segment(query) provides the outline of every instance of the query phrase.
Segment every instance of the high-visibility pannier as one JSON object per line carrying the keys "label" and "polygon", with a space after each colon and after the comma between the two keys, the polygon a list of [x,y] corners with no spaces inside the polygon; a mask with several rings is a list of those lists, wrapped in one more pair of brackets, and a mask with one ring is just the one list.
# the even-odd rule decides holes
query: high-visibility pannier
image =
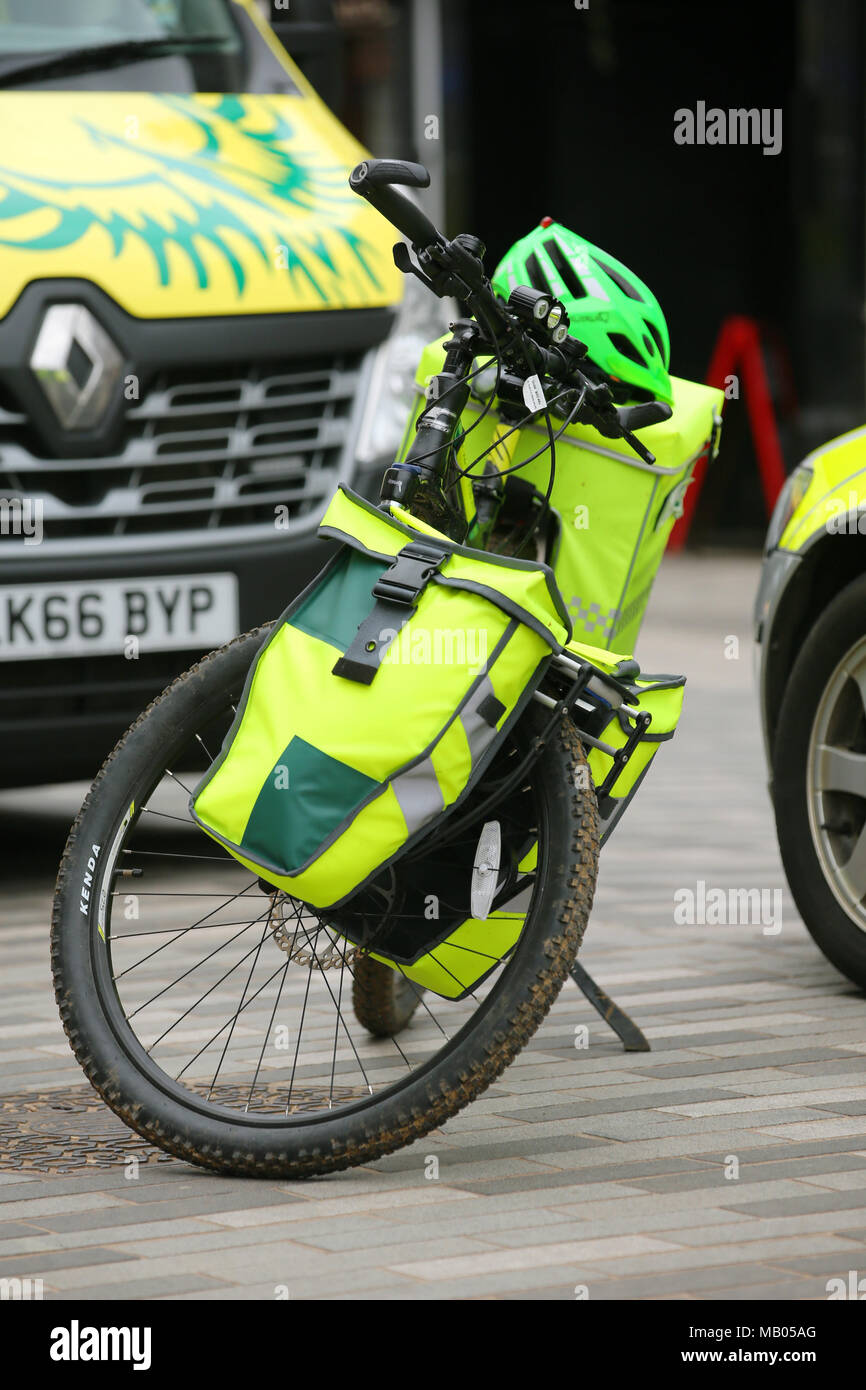
{"label": "high-visibility pannier", "polygon": [[[572,640],[565,649],[565,656],[592,670],[592,677],[581,699],[582,722],[591,731],[594,742],[587,744],[589,766],[598,798],[602,843],[609,836],[643,779],[660,745],[673,737],[682,707],[685,681],[683,676],[656,676],[640,673],[635,660]],[[427,939],[417,942],[411,955],[399,949],[385,937],[377,939],[369,952],[375,960],[396,970],[403,978],[449,999],[461,998],[476,987],[515,948],[524,927],[525,911],[519,902],[502,903],[483,919],[445,913]],[[530,873],[536,864],[537,845],[530,846],[518,867],[521,873]],[[634,704],[618,699],[605,677],[611,677],[634,697]],[[619,765],[614,760],[633,740],[628,760]],[[353,940],[350,920],[340,927]]]}
{"label": "high-visibility pannier", "polygon": [[[641,432],[641,441],[655,454],[655,464],[644,463],[623,439],[605,439],[589,424],[570,425],[555,445],[555,474],[549,503],[557,521],[548,558],[571,618],[575,636],[607,650],[633,651],[658,567],[696,466],[716,451],[721,425],[722,391],[672,376],[673,410],[671,418]],[[543,418],[521,428],[509,461],[512,477],[524,479],[545,496],[550,475],[550,451],[542,449],[549,435]],[[473,398],[465,410],[461,422],[466,434],[460,453],[461,466],[482,473],[484,452],[491,445],[497,420],[495,409],[479,420],[485,407]],[[428,345],[422,356],[416,379],[419,387],[442,368],[444,338]],[[427,403],[421,396],[407,428],[403,448],[404,453],[414,436],[415,423]]]}
{"label": "high-visibility pannier", "polygon": [[476,783],[541,680],[550,660],[571,638],[571,625],[551,570],[544,565],[461,547],[395,505],[386,513],[341,487],[328,508],[319,533],[343,543],[325,569],[282,615],[255,659],[238,710],[220,753],[190,799],[191,813],[204,830],[268,883],[315,908],[337,907],[451,811]]}
{"label": "high-visibility pannier", "polygon": [[[606,838],[640,783],[660,743],[673,736],[682,703],[684,678],[643,676],[633,659],[570,639],[568,616],[550,570],[544,565],[460,547],[396,505],[387,514],[341,487],[325,515],[320,534],[343,543],[333,559],[278,620],[251,668],[238,710],[219,755],[190,798],[191,813],[203,829],[266,882],[314,908],[333,909],[346,902],[412,845],[430,835],[476,784],[554,661],[585,673],[579,713]],[[516,945],[524,924],[521,906],[505,904],[481,919],[446,913],[408,955],[382,935],[371,949],[372,956],[417,984],[450,998],[463,997]],[[529,847],[519,869],[531,872],[535,847]],[[339,929],[350,943],[355,943],[349,918]]]}

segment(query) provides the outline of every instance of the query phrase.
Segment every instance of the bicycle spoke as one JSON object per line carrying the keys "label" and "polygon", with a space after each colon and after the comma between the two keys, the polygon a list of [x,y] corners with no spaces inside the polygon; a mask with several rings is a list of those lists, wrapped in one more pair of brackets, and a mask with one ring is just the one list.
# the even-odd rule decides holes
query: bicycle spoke
{"label": "bicycle spoke", "polygon": [[338,990],[338,997],[336,1003],[337,1018],[335,1026],[332,1062],[330,1078],[329,1095],[328,1101],[329,1109],[333,1108],[333,1094],[340,1021],[342,1016],[341,1011],[342,992],[344,971],[340,971]]}
{"label": "bicycle spoke", "polygon": [[[427,956],[456,987],[462,998],[452,1001],[416,983],[399,960],[392,960],[395,988],[402,989],[406,1018],[414,1018],[411,1048],[403,1047],[396,1028],[356,1036],[349,1001],[359,966],[384,931],[406,931],[422,920],[416,886],[420,872],[454,886],[465,864],[467,902],[440,896],[440,911],[457,926],[471,917],[467,891],[479,829],[468,822],[472,807],[463,808],[457,834],[433,857],[419,853],[401,878],[390,868],[360,906],[350,902],[329,921],[275,887],[260,898],[264,884],[219,847],[202,844],[203,833],[193,820],[175,812],[179,794],[191,795],[191,776],[172,769],[193,767],[204,757],[211,764],[210,740],[195,732],[186,751],[175,749],[120,846],[126,863],[138,863],[157,880],[135,896],[144,921],[130,930],[108,923],[116,989],[123,992],[127,1025],[140,1030],[143,1052],[179,1086],[193,1089],[200,1102],[251,1118],[271,1109],[286,1124],[304,1123],[308,1113],[330,1113],[408,1077],[454,1037],[483,996],[475,988],[466,991],[438,945]],[[539,835],[522,809],[525,798],[511,790],[519,799],[498,815],[513,865]],[[485,979],[506,965],[509,957],[451,940],[447,946],[484,965]],[[500,890],[505,903],[535,887],[534,870]],[[286,1060],[269,1055],[278,1022],[288,1023]],[[232,892],[221,891],[213,875],[224,871],[244,876]],[[364,924],[364,937],[346,938],[342,925]],[[139,955],[134,952],[139,938],[159,938]],[[123,888],[111,886],[110,897],[116,913]],[[269,959],[274,943],[284,955],[278,963]],[[199,838],[188,848],[181,837],[189,833]],[[305,969],[303,988],[292,976]],[[158,826],[161,841],[147,845]],[[507,777],[510,758],[499,769]]]}
{"label": "bicycle spoke", "polygon": [[[133,969],[149,960],[154,956],[166,948],[172,942],[166,942],[148,955],[142,958],[127,970],[113,977],[115,982],[127,974]],[[203,924],[211,917],[222,909],[217,907],[186,929],[181,934],[191,931]],[[246,886],[236,894],[226,899],[222,905],[224,907],[237,900],[243,896],[253,884]]]}
{"label": "bicycle spoke", "polygon": [[424,997],[425,992],[423,988],[416,985],[406,974],[403,966],[398,964],[398,969],[402,977],[412,988],[415,992],[419,1003],[425,1010],[434,1024],[446,1039],[449,1040],[449,1035],[436,1018],[430,1009]]}
{"label": "bicycle spoke", "polygon": [[211,755],[199,733],[195,733],[195,737],[207,756],[209,763],[212,764],[214,760],[212,755]]}
{"label": "bicycle spoke", "polygon": [[308,1004],[312,973],[308,970],[300,1022],[297,1035],[295,1051],[289,1085],[285,1114],[288,1116],[290,1112],[291,1099],[297,1067],[304,1022]]}
{"label": "bicycle spoke", "polygon": [[189,854],[167,851],[152,851],[124,848],[122,852],[129,855],[165,858],[174,858],[188,860],[197,860],[220,863],[233,866],[237,863],[228,855],[209,855]]}
{"label": "bicycle spoke", "polygon": [[247,919],[227,922],[213,922],[191,927],[179,928],[156,928],[141,932],[129,932],[107,935],[107,940],[114,941],[125,941],[139,938],[143,936],[172,934],[180,936],[196,931],[204,931],[235,926],[248,925]]}
{"label": "bicycle spoke", "polygon": [[251,1085],[245,1109],[248,1113],[250,1104],[255,1088],[265,1051],[281,996],[290,963],[288,959],[284,964],[282,975],[267,1029],[264,1031],[262,1046]]}
{"label": "bicycle spoke", "polygon": [[238,1010],[232,1021],[215,1074],[208,1092],[208,1099],[211,1096],[232,1037],[237,1018],[242,1010],[261,950],[270,925],[271,915],[270,910],[264,925],[258,947],[245,983]]}
{"label": "bicycle spoke", "polygon": [[167,768],[164,771],[191,797],[193,794],[190,788],[179,778],[176,775],[171,769]]}
{"label": "bicycle spoke", "polygon": [[[217,1031],[204,1045],[183,1067],[180,1072],[178,1072],[175,1079],[179,1079],[207,1049],[221,1034],[227,1027],[229,1027],[236,1015],[231,1015]],[[276,977],[284,967],[282,965],[277,968],[259,988],[243,1005],[237,1012],[239,1014],[243,1012],[254,1003],[256,999]],[[178,1023],[191,1012],[193,1008],[197,1007],[197,1003],[184,1015],[173,1024],[172,1029]],[[218,981],[216,985],[212,988],[216,989],[231,972],[230,970],[222,980]],[[213,990],[209,990],[202,998],[207,997]],[[166,1036],[171,1030],[170,1028],[162,1037]],[[248,957],[244,957],[238,964],[239,965],[243,963],[243,959]],[[162,1041],[161,1037],[157,1042]],[[156,1042],[153,1046],[157,1046]],[[197,1001],[199,1004],[201,1001]]]}
{"label": "bicycle spoke", "polygon": [[185,818],[171,815],[171,814],[157,811],[148,806],[143,806],[140,811],[140,814],[149,814],[164,819],[176,822],[194,830],[200,830],[193,818]]}
{"label": "bicycle spoke", "polygon": [[[372,1087],[356,1047],[338,1005],[335,999],[329,982],[324,976],[325,972],[321,971],[325,985],[330,995],[332,1001],[337,1009],[338,1019],[338,1029],[341,1022],[348,1041],[354,1053],[360,1069],[366,1083],[371,1094],[373,1094]],[[311,948],[313,954],[318,964],[318,957],[314,944]]]}
{"label": "bicycle spoke", "polygon": [[[228,943],[223,943],[201,961],[197,962],[191,967],[159,991],[129,1015],[127,1021],[129,1021],[144,1009],[148,1007],[172,988],[181,981],[186,978],[202,965],[207,963],[207,961],[211,959],[228,945],[230,945],[236,940],[240,938],[251,926],[256,925],[261,918],[252,921],[245,926],[231,938]],[[248,956],[244,956],[227,974],[231,974]],[[219,980],[218,984],[223,982]],[[181,1015],[182,1018],[187,1015]],[[228,976],[222,977],[227,979]],[[162,1040],[159,1038],[157,1042]],[[251,954],[248,951],[247,955]],[[202,995],[202,998],[207,997]],[[198,1006],[194,1005],[191,1008]],[[172,1027],[176,1026],[176,1022],[173,1026]],[[251,948],[253,951],[255,948]],[[190,1012],[191,1010],[186,1011]]]}

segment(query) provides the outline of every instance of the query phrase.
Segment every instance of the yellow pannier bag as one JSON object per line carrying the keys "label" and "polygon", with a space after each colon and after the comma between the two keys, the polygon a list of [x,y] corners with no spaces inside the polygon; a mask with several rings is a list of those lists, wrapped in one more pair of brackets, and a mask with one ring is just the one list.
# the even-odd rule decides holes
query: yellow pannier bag
{"label": "yellow pannier bag", "polygon": [[674,737],[683,705],[686,677],[682,675],[653,675],[642,672],[633,658],[573,640],[566,648],[566,656],[588,663],[603,676],[611,676],[631,693],[634,703],[617,700],[615,696],[610,701],[596,700],[594,712],[587,710],[579,720],[598,802],[602,846],[606,841],[643,780],[660,745]]}
{"label": "yellow pannier bag", "polygon": [[[548,558],[572,620],[575,637],[610,651],[633,651],[655,577],[698,461],[716,454],[721,426],[722,391],[699,383],[672,376],[673,413],[670,419],[640,431],[640,438],[656,457],[653,465],[641,460],[623,439],[605,439],[588,423],[570,425],[555,444],[555,472],[549,501],[557,523]],[[551,465],[546,422],[540,418],[524,425],[512,439],[508,455],[509,476],[529,482],[543,495],[547,492]],[[488,458],[498,466],[499,456],[493,446],[499,415],[472,397],[460,421],[466,433],[460,452],[460,463],[471,475],[481,476]],[[431,376],[443,369],[445,337],[426,346],[416,379],[420,391]],[[407,426],[401,456],[407,453],[419,417],[429,402],[421,394]]]}
{"label": "yellow pannier bag", "polygon": [[320,535],[343,542],[323,571],[280,617],[252,665],[238,710],[220,753],[189,801],[196,822],[241,862],[273,886],[319,910],[338,906],[451,813],[475,784],[536,689],[550,662],[571,639],[571,624],[551,570],[545,565],[463,548],[394,505],[388,514],[341,487],[323,519]]}
{"label": "yellow pannier bag", "polygon": [[[655,676],[641,673],[634,659],[573,640],[553,663],[561,669],[571,662],[592,673],[574,711],[585,746],[599,805],[601,840],[604,844],[642,782],[660,745],[673,738],[682,707],[685,681],[683,676]],[[374,959],[398,971],[402,977],[445,998],[458,999],[477,988],[483,980],[516,946],[525,925],[525,912],[507,902],[486,917],[447,922],[433,938],[419,944],[411,955],[390,953],[376,945],[370,952]],[[534,844],[527,852],[518,869],[528,874],[535,866],[538,848]]]}

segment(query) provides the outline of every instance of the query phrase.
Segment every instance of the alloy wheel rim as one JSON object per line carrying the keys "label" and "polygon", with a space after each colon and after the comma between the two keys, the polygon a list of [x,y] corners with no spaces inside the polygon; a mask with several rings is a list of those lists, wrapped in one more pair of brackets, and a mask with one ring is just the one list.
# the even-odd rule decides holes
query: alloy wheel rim
{"label": "alloy wheel rim", "polygon": [[807,756],[807,801],[812,839],[821,870],[832,893],[855,926],[866,933],[866,637],[860,638],[839,662],[827,682],[813,721]]}

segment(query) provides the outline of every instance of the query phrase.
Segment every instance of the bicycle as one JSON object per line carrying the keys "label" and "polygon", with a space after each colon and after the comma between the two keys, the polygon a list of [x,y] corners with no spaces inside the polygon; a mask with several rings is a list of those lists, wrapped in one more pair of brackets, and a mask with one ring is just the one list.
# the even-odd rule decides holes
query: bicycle
{"label": "bicycle", "polygon": [[[196,828],[186,807],[192,786],[210,766],[232,722],[251,662],[271,629],[266,624],[213,652],[172,683],[138,718],[105,761],[70,832],[59,870],[52,922],[51,953],[57,1003],[72,1050],[97,1092],[131,1129],[169,1153],[222,1173],[302,1177],[370,1161],[440,1126],[494,1081],[539,1027],[575,962],[592,906],[599,850],[599,811],[608,787],[594,785],[586,761],[593,748],[604,748],[585,673],[566,653],[554,663],[536,697],[459,812],[339,911],[319,914],[257,879]],[[407,454],[385,471],[380,505],[398,504],[457,542],[536,556],[549,519],[549,496],[528,496],[525,521],[501,521],[514,444],[528,420],[544,420],[553,479],[556,440],[577,419],[626,442],[644,462],[654,458],[633,432],[671,415],[663,401],[617,406],[614,385],[592,367],[560,304],[529,286],[516,287],[506,302],[490,289],[481,241],[464,233],[449,241],[396,186],[425,187],[430,178],[420,164],[372,159],[355,168],[349,182],[411,242],[394,247],[397,266],[461,307]],[[477,916],[479,893],[490,935],[483,983],[453,1000],[413,983],[393,942],[439,940],[444,924]],[[492,363],[496,376],[480,415],[498,411],[493,447],[468,463],[472,428],[460,424],[471,390]],[[608,704],[634,703],[635,662],[601,682]],[[498,951],[496,934],[503,923],[517,924],[517,941]],[[614,753],[620,769],[637,740],[631,734]],[[437,917],[418,890],[437,884]],[[397,965],[373,958],[387,938]]]}

